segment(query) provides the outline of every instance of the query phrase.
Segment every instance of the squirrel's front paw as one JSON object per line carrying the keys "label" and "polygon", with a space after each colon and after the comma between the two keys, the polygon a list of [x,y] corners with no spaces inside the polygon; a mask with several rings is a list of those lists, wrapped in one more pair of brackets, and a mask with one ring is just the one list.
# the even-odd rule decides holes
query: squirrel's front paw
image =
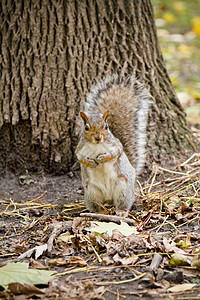
{"label": "squirrel's front paw", "polygon": [[88,159],[89,167],[94,168],[98,165],[98,162],[93,159]]}
{"label": "squirrel's front paw", "polygon": [[99,163],[104,162],[107,155],[106,154],[106,153],[102,154],[99,154],[96,159],[95,159],[97,163]]}

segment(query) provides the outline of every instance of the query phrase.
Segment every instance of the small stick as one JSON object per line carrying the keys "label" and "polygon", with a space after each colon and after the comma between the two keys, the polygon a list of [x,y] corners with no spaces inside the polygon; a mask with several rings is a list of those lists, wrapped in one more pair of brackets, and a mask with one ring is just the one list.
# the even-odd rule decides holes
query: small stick
{"label": "small stick", "polygon": [[130,279],[119,281],[107,281],[109,282],[105,281],[103,282],[104,281],[100,282],[95,282],[96,285],[109,285],[116,284],[116,285],[130,282],[135,281],[145,276],[147,274],[145,273],[144,273],[140,275]]}
{"label": "small stick", "polygon": [[151,190],[155,180],[157,173],[158,166],[156,165],[155,164],[155,169],[154,173],[150,186],[148,190],[148,192],[149,194]]}
{"label": "small stick", "polygon": [[[168,219],[169,215],[167,215],[163,222],[158,228],[156,231],[157,234],[158,232],[162,227],[166,221]],[[154,229],[155,229],[155,228],[154,227]]]}
{"label": "small stick", "polygon": [[47,192],[46,190],[45,192],[41,194],[41,195],[34,199],[28,202],[33,202],[38,200],[44,196]]}
{"label": "small stick", "polygon": [[131,219],[119,216],[114,216],[101,214],[89,213],[81,213],[80,216],[83,217],[87,217],[96,219],[100,220],[104,220],[109,221],[118,222],[122,221],[132,225],[134,225],[135,222]]}
{"label": "small stick", "polygon": [[187,176],[187,173],[180,172],[167,169],[163,168],[159,166],[158,168],[161,170],[166,171],[164,172],[169,172],[169,173],[182,175]]}
{"label": "small stick", "polygon": [[155,207],[149,214],[146,218],[137,228],[138,232],[140,230],[143,225],[147,222],[148,219],[149,221],[149,217],[150,218],[152,214],[155,210],[157,207]]}
{"label": "small stick", "polygon": [[186,137],[188,141],[196,153],[197,152],[198,152],[197,148],[196,147],[192,141],[191,140],[189,136],[187,134]]}
{"label": "small stick", "polygon": [[89,237],[88,239],[85,235],[84,238],[88,243],[89,243],[93,250],[97,258],[99,263],[102,263],[102,260],[100,256],[97,252],[95,248],[92,244],[90,240],[89,241]]}
{"label": "small stick", "polygon": [[6,206],[5,210],[0,213],[0,217],[1,216],[6,213],[10,206],[13,205],[14,205],[14,200],[11,199],[9,204]]}
{"label": "small stick", "polygon": [[140,182],[139,181],[138,179],[137,182],[140,188],[140,192],[143,197],[145,196],[144,191],[143,193],[143,189]]}
{"label": "small stick", "polygon": [[191,157],[189,157],[186,161],[179,165],[181,166],[181,167],[185,165],[191,160],[195,157],[198,156],[196,157],[200,156],[200,154],[198,153],[193,153]]}

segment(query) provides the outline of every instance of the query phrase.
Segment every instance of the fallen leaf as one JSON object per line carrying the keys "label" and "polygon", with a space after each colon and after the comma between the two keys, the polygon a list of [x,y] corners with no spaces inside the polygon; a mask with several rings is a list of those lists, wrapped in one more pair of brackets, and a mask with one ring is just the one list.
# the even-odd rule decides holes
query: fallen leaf
{"label": "fallen leaf", "polygon": [[102,264],[108,266],[106,265],[110,265],[113,264],[113,260],[111,260],[111,258],[106,254],[102,255],[101,256],[102,260]]}
{"label": "fallen leaf", "polygon": [[195,256],[194,256],[192,260],[191,265],[192,267],[197,269],[200,270],[200,254],[199,254]]}
{"label": "fallen leaf", "polygon": [[27,257],[30,257],[35,251],[35,259],[39,258],[43,253],[44,252],[47,250],[47,244],[42,245],[38,246],[37,246],[29,250],[22,254],[18,257],[18,260],[21,260]]}
{"label": "fallen leaf", "polygon": [[45,245],[37,246],[35,248],[35,259],[39,258],[43,253],[44,252],[47,250],[47,244],[43,244]]}
{"label": "fallen leaf", "polygon": [[44,269],[48,268],[48,267],[44,265],[39,261],[37,261],[32,258],[30,260],[31,266],[32,268],[39,269]]}
{"label": "fallen leaf", "polygon": [[[75,299],[73,300],[81,299],[85,299],[89,300],[96,299],[103,299],[102,296],[105,292],[105,288],[101,289],[97,288],[95,282],[97,280],[87,279],[82,280],[74,278],[73,275],[71,275],[66,278],[67,277],[63,277],[55,279],[50,283],[50,287],[48,290],[48,295],[51,300],[52,296],[52,295],[59,294],[62,300],[63,299]],[[46,297],[46,292],[45,295]]]}
{"label": "fallen leaf", "polygon": [[187,256],[184,255],[179,253],[175,253],[171,255],[171,259],[169,261],[170,264],[176,266],[181,266],[190,265],[191,262],[190,261]]}
{"label": "fallen leaf", "polygon": [[164,205],[170,213],[174,211],[175,207],[176,208],[180,201],[180,198],[177,196],[171,196],[170,198],[164,201]]}
{"label": "fallen leaf", "polygon": [[25,284],[22,284],[17,282],[15,283],[11,283],[8,285],[8,289],[14,294],[42,294],[45,293],[38,288],[31,284],[23,283]]}
{"label": "fallen leaf", "polygon": [[107,233],[111,237],[113,233],[113,230],[117,230],[116,229],[120,232],[125,236],[129,236],[133,234],[138,234],[136,227],[130,226],[126,223],[121,221],[121,224],[119,225],[113,222],[93,222],[92,224],[96,225],[96,227],[92,228],[87,228],[88,232],[89,231],[95,232],[100,234]]}
{"label": "fallen leaf", "polygon": [[71,242],[71,239],[74,238],[74,235],[70,235],[70,233],[68,232],[64,232],[66,233],[61,234],[57,237],[57,241],[59,242],[63,242],[67,243]]}
{"label": "fallen leaf", "polygon": [[49,266],[63,266],[74,265],[83,266],[87,266],[87,264],[84,259],[80,258],[82,257],[75,256],[71,256],[68,258],[58,258],[49,260],[48,263]]}
{"label": "fallen leaf", "polygon": [[196,284],[186,283],[182,284],[179,284],[172,287],[167,290],[170,292],[184,292],[184,291],[192,289]]}
{"label": "fallen leaf", "polygon": [[17,263],[9,263],[6,265],[0,268],[0,285],[4,288],[6,289],[10,283],[18,283],[25,284],[23,283],[32,284],[46,284],[52,279],[52,275],[56,272],[54,271],[45,270],[29,269],[29,264],[24,262],[19,262]]}
{"label": "fallen leaf", "polygon": [[118,252],[117,255],[116,253],[113,257],[113,261],[117,263],[119,263],[123,265],[135,264],[138,260],[139,258],[138,256],[128,257],[123,257],[123,258],[119,256]]}
{"label": "fallen leaf", "polygon": [[165,252],[173,252],[182,254],[186,254],[183,250],[177,247],[171,243],[170,244],[166,237],[163,238],[163,243],[165,248]]}

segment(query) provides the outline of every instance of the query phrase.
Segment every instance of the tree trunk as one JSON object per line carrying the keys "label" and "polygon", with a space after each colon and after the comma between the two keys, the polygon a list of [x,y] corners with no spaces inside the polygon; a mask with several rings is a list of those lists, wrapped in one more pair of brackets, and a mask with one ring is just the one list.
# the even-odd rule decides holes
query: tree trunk
{"label": "tree trunk", "polygon": [[168,76],[157,39],[152,6],[149,0],[39,0],[2,0],[0,6],[1,13],[0,32],[1,47],[0,116],[0,172],[4,169],[19,170],[37,170],[41,168],[57,172],[67,171],[75,161],[74,150],[77,143],[80,125],[78,113],[83,104],[85,96],[92,84],[104,76],[113,73],[119,73],[123,76],[134,74],[143,81],[151,91],[153,102],[148,133],[149,159],[163,163],[168,159],[173,157],[177,158],[191,148],[192,136],[187,126],[182,108],[176,96]]}

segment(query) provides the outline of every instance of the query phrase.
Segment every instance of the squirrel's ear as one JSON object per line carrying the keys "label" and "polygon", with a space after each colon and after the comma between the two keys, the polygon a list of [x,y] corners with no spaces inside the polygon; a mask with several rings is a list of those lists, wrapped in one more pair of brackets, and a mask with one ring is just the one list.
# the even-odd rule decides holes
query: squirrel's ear
{"label": "squirrel's ear", "polygon": [[106,110],[103,115],[102,117],[104,120],[106,122],[110,112],[109,110]]}
{"label": "squirrel's ear", "polygon": [[85,125],[88,119],[88,117],[84,112],[80,111],[80,115],[84,123]]}

